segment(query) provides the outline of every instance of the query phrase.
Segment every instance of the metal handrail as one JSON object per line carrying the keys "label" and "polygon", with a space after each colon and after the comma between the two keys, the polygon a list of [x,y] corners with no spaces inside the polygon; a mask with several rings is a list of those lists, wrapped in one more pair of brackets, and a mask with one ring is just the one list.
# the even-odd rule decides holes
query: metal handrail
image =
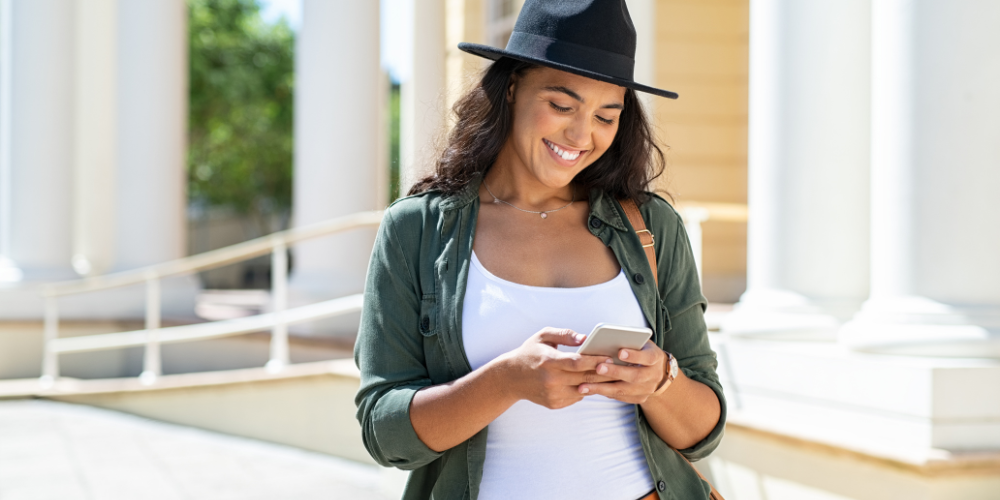
{"label": "metal handrail", "polygon": [[686,214],[695,215],[699,218],[704,221],[710,220],[724,222],[747,222],[749,215],[748,205],[737,203],[707,202],[690,201],[677,203],[676,208],[686,218]]}
{"label": "metal handrail", "polygon": [[[287,325],[352,312],[360,309],[361,296],[356,295],[287,310],[287,248],[295,243],[352,229],[380,225],[383,211],[357,213],[306,226],[289,229],[227,247],[180,259],[133,270],[44,286],[41,293],[45,301],[43,374],[40,380],[44,386],[51,386],[59,375],[59,353],[111,349],[145,345],[143,371],[139,378],[146,384],[152,384],[161,374],[160,343],[201,340],[271,329],[272,335],[269,361],[266,366],[270,371],[279,371],[289,363]],[[160,279],[207,270],[263,255],[268,253],[272,256],[272,312],[252,317],[161,329],[160,302]],[[145,330],[59,339],[58,319],[58,297],[132,285],[146,283]]]}
{"label": "metal handrail", "polygon": [[[277,313],[265,313],[257,315],[203,323],[162,328],[158,331],[160,344],[219,338],[265,330],[273,327],[280,321]],[[146,344],[145,330],[137,330],[57,339],[53,349],[60,353],[97,351],[114,348],[139,347]],[[361,310],[363,302],[361,293],[286,310],[283,317],[285,324],[293,324]]]}
{"label": "metal handrail", "polygon": [[43,287],[42,295],[46,297],[68,295],[120,287],[147,282],[151,277],[162,278],[206,270],[245,260],[272,252],[276,245],[281,244],[287,247],[301,241],[359,227],[376,226],[380,223],[383,211],[371,211],[352,214],[314,224],[285,230],[237,244],[196,255],[132,270],[64,282],[53,283]]}

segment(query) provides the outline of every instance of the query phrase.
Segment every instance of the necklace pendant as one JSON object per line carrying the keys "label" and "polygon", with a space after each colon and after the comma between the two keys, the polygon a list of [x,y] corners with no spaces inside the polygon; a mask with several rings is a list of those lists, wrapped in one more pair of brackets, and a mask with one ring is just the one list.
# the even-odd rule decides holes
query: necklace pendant
{"label": "necklace pendant", "polygon": [[500,204],[501,202],[498,198],[494,198],[493,203],[494,204]]}
{"label": "necklace pendant", "polygon": [[546,219],[547,218],[547,214],[543,212],[543,213],[540,214],[540,215],[542,219]]}

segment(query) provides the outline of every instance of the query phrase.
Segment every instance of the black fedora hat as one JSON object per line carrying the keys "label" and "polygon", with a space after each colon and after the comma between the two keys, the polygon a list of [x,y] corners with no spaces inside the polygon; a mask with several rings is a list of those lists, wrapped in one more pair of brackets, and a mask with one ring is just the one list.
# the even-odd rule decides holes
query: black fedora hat
{"label": "black fedora hat", "polygon": [[636,32],[624,0],[527,0],[521,10],[506,48],[502,49],[480,44],[462,43],[458,45],[461,50],[493,60],[506,57],[541,65],[664,97],[677,99],[677,93],[648,86],[634,81]]}

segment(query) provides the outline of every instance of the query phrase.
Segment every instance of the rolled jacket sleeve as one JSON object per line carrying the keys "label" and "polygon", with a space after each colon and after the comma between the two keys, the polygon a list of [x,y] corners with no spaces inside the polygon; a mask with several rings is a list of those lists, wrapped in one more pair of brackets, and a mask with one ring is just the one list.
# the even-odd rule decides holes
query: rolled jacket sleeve
{"label": "rolled jacket sleeve", "polygon": [[355,399],[364,445],[378,464],[409,470],[419,468],[436,460],[442,454],[427,447],[417,436],[410,419],[410,405],[416,391],[431,384],[424,358],[423,341],[419,328],[420,300],[415,270],[401,247],[393,216],[392,206],[387,211],[378,232],[368,269],[361,320],[354,352],[355,361],[360,371],[360,387]]}
{"label": "rolled jacket sleeve", "polygon": [[680,451],[689,461],[696,461],[706,457],[718,447],[722,439],[727,413],[726,402],[717,372],[718,363],[716,354],[710,347],[704,316],[707,301],[702,293],[697,268],[689,239],[680,215],[662,199],[657,197],[651,203],[667,205],[650,213],[651,222],[658,231],[657,237],[670,235],[673,241],[658,248],[658,281],[661,300],[667,315],[670,327],[664,336],[661,347],[674,355],[686,376],[707,386],[715,392],[720,404],[720,417],[715,427],[703,440],[689,448]]}

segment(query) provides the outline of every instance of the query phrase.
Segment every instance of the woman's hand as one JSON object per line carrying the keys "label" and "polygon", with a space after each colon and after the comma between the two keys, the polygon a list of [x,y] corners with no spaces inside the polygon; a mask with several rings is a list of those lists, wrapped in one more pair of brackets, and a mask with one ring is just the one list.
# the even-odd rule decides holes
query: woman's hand
{"label": "woman's hand", "polygon": [[545,328],[532,336],[518,348],[503,355],[497,360],[504,368],[509,391],[518,400],[525,399],[550,409],[556,409],[569,406],[581,400],[586,394],[579,391],[580,384],[597,384],[615,379],[612,375],[600,375],[594,370],[610,361],[607,356],[597,356],[568,353],[557,350],[558,345],[579,346],[587,337],[568,329]]}
{"label": "woman's hand", "polygon": [[613,364],[610,359],[596,368],[596,373],[613,381],[600,383],[584,383],[579,386],[578,391],[581,396],[597,394],[631,404],[643,404],[660,385],[666,375],[666,368],[667,358],[666,353],[651,341],[647,341],[641,350],[623,349],[619,350],[619,358],[633,366],[625,366]]}
{"label": "woman's hand", "polygon": [[566,407],[585,397],[576,390],[580,384],[605,382],[613,379],[597,374],[594,369],[610,358],[606,356],[589,356],[557,351],[556,345],[580,345],[585,337],[567,329],[545,328],[531,337],[518,348],[495,358],[485,365],[453,381],[419,389],[411,401],[410,420],[417,435],[430,449],[440,452],[451,448],[465,441],[487,426],[517,401],[525,399],[551,409]]}

